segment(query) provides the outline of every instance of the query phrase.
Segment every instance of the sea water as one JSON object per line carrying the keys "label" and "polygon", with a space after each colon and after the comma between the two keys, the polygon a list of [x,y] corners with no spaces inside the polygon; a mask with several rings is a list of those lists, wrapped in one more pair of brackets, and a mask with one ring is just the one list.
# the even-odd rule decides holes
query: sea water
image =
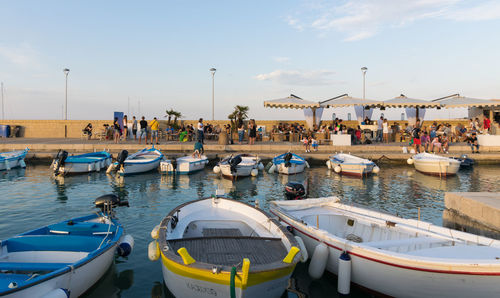
{"label": "sea water", "polygon": [[[457,176],[442,178],[421,174],[408,165],[383,165],[379,174],[362,179],[338,175],[324,167],[314,167],[301,174],[290,176],[262,173],[257,177],[250,177],[234,182],[220,178],[209,169],[192,175],[169,176],[154,172],[132,176],[120,177],[107,175],[103,172],[54,179],[48,165],[30,165],[26,168],[0,172],[0,239],[4,239],[34,228],[63,220],[88,214],[96,210],[93,206],[94,199],[104,194],[112,193],[129,200],[130,207],[120,207],[116,209],[117,216],[129,234],[133,235],[135,242],[134,252],[126,259],[117,258],[116,264],[107,273],[85,296],[94,297],[171,297],[163,284],[160,261],[150,262],[147,255],[147,245],[151,241],[150,232],[170,210],[180,204],[191,200],[209,197],[218,189],[223,189],[227,197],[252,204],[257,200],[262,208],[267,210],[270,201],[284,199],[283,192],[284,185],[291,180],[307,185],[309,197],[339,196],[346,204],[352,203],[407,218],[416,218],[420,207],[421,219],[438,225],[442,225],[442,213],[444,206],[444,193],[448,191],[500,191],[500,165],[482,165],[470,170],[460,170]],[[332,297],[336,292],[336,278],[326,274],[319,280],[313,281],[307,276],[307,265],[299,264],[292,278],[292,289],[282,297],[298,297],[294,292],[304,293],[312,297]],[[368,295],[353,287],[352,296],[363,297]]]}

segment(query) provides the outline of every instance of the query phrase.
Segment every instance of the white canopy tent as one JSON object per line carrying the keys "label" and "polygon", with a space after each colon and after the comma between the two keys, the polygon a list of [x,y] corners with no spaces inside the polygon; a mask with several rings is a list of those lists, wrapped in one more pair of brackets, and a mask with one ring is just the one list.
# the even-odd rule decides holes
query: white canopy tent
{"label": "white canopy tent", "polygon": [[325,108],[333,108],[348,107],[353,106],[356,114],[357,121],[360,123],[364,120],[365,116],[371,117],[373,113],[373,108],[382,106],[383,102],[366,99],[363,99],[351,97],[346,94],[344,94],[321,102],[319,103]]}
{"label": "white canopy tent", "polygon": [[399,96],[383,102],[383,107],[396,108],[405,108],[407,118],[410,125],[414,125],[417,119],[425,117],[426,108],[440,108],[441,104],[439,103],[425,100],[406,97],[406,96],[402,94]]}
{"label": "white canopy tent", "polygon": [[319,125],[323,113],[323,109],[318,102],[316,102],[305,100],[291,93],[289,97],[271,100],[264,101],[264,107],[275,108],[303,109],[306,122],[309,128],[313,128],[314,124]]}
{"label": "white canopy tent", "polygon": [[496,107],[500,106],[500,102],[493,100],[487,100],[460,96],[458,93],[453,95],[433,100],[433,102],[438,103],[444,107],[447,108],[473,107]]}

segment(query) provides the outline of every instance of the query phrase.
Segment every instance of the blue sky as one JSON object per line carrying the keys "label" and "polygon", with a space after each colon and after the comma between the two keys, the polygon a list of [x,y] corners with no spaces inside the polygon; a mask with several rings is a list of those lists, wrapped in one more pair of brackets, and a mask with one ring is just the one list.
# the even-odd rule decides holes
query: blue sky
{"label": "blue sky", "polygon": [[[368,67],[366,78],[366,97],[379,100],[389,99],[402,93],[413,98],[431,99],[455,93],[478,98],[500,98],[500,1],[431,0],[255,1],[0,1],[0,79],[5,85],[5,111],[7,119],[62,119],[64,100],[64,67],[69,68],[68,119],[109,119],[115,110],[137,115],[163,117],[167,108],[178,110],[188,119],[211,118],[211,67],[217,68],[215,79],[216,119],[225,119],[236,104],[250,106],[250,117],[258,119],[303,119],[300,111],[263,109],[263,100],[284,97],[292,93],[311,100],[323,100],[344,93],[357,97],[362,97],[362,66]],[[347,109],[335,111],[328,109],[322,119],[328,119],[333,111],[346,118]],[[442,109],[435,117],[447,118],[451,112]],[[394,118],[399,118],[399,112],[393,111]]]}

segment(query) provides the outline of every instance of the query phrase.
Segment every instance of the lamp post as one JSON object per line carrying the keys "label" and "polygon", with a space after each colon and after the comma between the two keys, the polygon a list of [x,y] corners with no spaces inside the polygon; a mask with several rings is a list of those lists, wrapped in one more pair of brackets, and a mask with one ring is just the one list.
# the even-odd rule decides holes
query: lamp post
{"label": "lamp post", "polygon": [[361,70],[363,74],[363,99],[365,99],[365,76],[368,69],[367,67],[362,67]]}
{"label": "lamp post", "polygon": [[70,71],[70,69],[66,68],[62,70],[64,71],[65,77],[65,108],[65,120],[67,120],[67,87],[68,79],[68,75]]}
{"label": "lamp post", "polygon": [[216,70],[215,68],[211,68],[210,71],[212,75],[212,121],[214,121],[214,78]]}

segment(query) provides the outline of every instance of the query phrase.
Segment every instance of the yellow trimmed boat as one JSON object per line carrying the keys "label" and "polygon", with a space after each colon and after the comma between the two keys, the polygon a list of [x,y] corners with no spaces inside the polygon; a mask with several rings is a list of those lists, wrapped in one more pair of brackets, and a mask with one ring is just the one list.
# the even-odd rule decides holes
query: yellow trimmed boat
{"label": "yellow trimmed boat", "polygon": [[149,245],[148,254],[151,261],[161,259],[164,282],[175,297],[279,297],[284,293],[290,276],[299,260],[306,260],[301,254],[297,239],[281,225],[264,211],[244,203],[220,197],[214,197],[185,203],[173,209],[151,233],[153,240]]}

